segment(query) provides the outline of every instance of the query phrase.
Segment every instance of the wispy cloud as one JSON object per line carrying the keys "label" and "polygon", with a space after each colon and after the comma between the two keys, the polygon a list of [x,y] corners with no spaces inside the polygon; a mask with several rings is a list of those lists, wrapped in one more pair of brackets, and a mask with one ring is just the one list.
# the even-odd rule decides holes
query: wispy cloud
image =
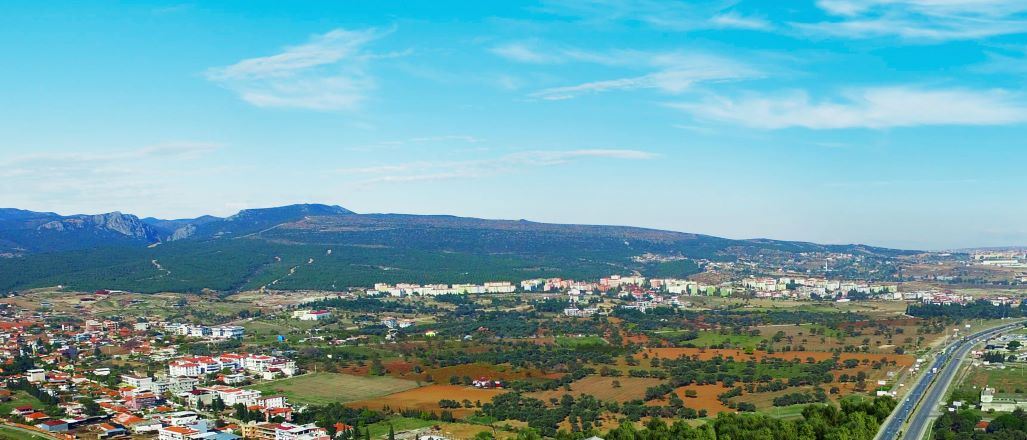
{"label": "wispy cloud", "polygon": [[346,148],[352,151],[376,151],[407,146],[436,145],[451,146],[454,144],[468,144],[466,145],[480,144],[486,140],[475,136],[463,134],[449,134],[445,135],[421,136],[403,139],[385,140],[363,145]]}
{"label": "wispy cloud", "polygon": [[282,52],[270,56],[246,59],[228,66],[210,69],[206,73],[207,78],[235,92],[246,102],[259,107],[299,108],[317,110],[349,110],[357,108],[375,86],[375,79],[368,73],[367,64],[377,56],[365,52],[365,46],[388,33],[377,29],[354,30],[337,29],[315,36],[305,44],[285,48]]}
{"label": "wispy cloud", "polygon": [[680,93],[700,82],[733,81],[757,77],[762,75],[757,69],[737,60],[721,56],[702,53],[658,52],[627,50],[593,51],[557,45],[546,47],[541,43],[517,42],[493,48],[493,53],[516,62],[538,64],[584,63],[620,68],[631,71],[646,70],[651,72],[610,79],[605,79],[538,90],[528,95],[534,98],[549,100],[560,100],[573,98],[586,94],[620,90],[654,89],[667,93]]}
{"label": "wispy cloud", "polygon": [[563,60],[551,54],[543,53],[530,46],[525,43],[519,42],[515,42],[494,47],[489,50],[497,55],[510,60],[523,63],[534,63],[545,64],[559,62]]}
{"label": "wispy cloud", "polygon": [[1027,33],[1027,3],[1020,0],[819,0],[816,5],[835,19],[825,21],[805,23],[792,23],[795,27],[810,34],[823,36],[852,38],[899,37],[909,40],[918,40],[927,42],[983,38],[1002,35]]}
{"label": "wispy cloud", "polygon": [[[979,179],[973,178],[968,178],[964,179],[941,179],[919,180],[902,179],[884,180],[844,181],[832,182],[825,182],[821,185],[828,188],[847,189],[865,189],[871,187],[928,187],[977,184],[986,182]],[[988,184],[995,183],[989,181]]]}
{"label": "wispy cloud", "polygon": [[487,159],[446,161],[418,161],[405,163],[341,169],[339,173],[358,176],[363,175],[368,178],[360,179],[356,183],[363,185],[378,183],[428,181],[445,180],[459,178],[475,178],[521,171],[538,167],[548,167],[595,159],[645,160],[657,157],[655,153],[631,149],[579,149],[575,150],[545,151],[523,151]]}
{"label": "wispy cloud", "polygon": [[672,106],[686,111],[698,118],[766,129],[801,127],[812,129],[882,128],[936,125],[1003,125],[1027,122],[1027,104],[1018,96],[1003,90],[932,89],[904,86],[849,89],[832,100],[813,101],[803,90],[773,95],[750,95],[737,99],[715,97],[696,103],[671,104]]}
{"label": "wispy cloud", "polygon": [[191,191],[190,183],[212,176],[225,176],[230,172],[226,166],[213,165],[205,159],[223,146],[210,142],[167,142],[139,148],[107,150],[87,149],[76,151],[31,153],[7,156],[0,160],[0,199],[11,206],[68,212],[95,212],[99,210],[126,209],[143,205],[156,206],[185,205],[194,201],[192,197],[182,197],[184,193]]}
{"label": "wispy cloud", "polygon": [[161,143],[136,149],[84,152],[54,152],[32,153],[20,155],[13,155],[0,160],[0,164],[7,166],[22,164],[76,165],[86,162],[117,162],[139,160],[158,160],[193,159],[223,147],[223,144],[208,142],[191,142],[175,141]]}
{"label": "wispy cloud", "polygon": [[976,73],[993,74],[1022,74],[1027,73],[1027,48],[1021,47],[1010,53],[1002,53],[991,51],[986,53],[987,60],[983,62],[970,66],[969,70]]}
{"label": "wispy cloud", "polygon": [[745,16],[735,11],[729,11],[712,17],[709,21],[714,27],[753,30],[762,30],[764,31],[773,29],[773,25],[767,20],[761,17],[753,16]]}
{"label": "wispy cloud", "polygon": [[718,27],[710,18],[723,13],[732,6],[732,2],[714,1],[710,2],[645,0],[545,0],[540,10],[544,12],[560,16],[573,17],[587,23],[602,24],[615,22],[640,23],[660,30],[685,31]]}
{"label": "wispy cloud", "polygon": [[574,98],[583,94],[596,93],[619,90],[624,91],[642,89],[654,89],[668,93],[680,93],[690,88],[695,84],[701,82],[716,82],[742,80],[756,76],[756,72],[746,67],[735,65],[731,62],[725,60],[724,64],[716,63],[703,65],[699,64],[688,66],[670,67],[657,72],[639,76],[589,82],[574,85],[543,89],[531,94],[532,97],[549,100],[560,100]]}

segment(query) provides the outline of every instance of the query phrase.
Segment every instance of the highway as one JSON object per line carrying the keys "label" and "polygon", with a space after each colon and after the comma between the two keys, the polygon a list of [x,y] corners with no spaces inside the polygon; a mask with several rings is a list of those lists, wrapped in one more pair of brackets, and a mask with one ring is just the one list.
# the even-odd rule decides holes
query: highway
{"label": "highway", "polygon": [[[959,368],[960,362],[976,344],[1005,331],[1022,326],[1022,322],[1017,322],[982,331],[961,339],[947,346],[929,365],[924,373],[895,409],[878,434],[876,440],[897,440],[901,438],[912,440],[920,440],[931,419],[931,413],[941,404],[949,385]],[[904,433],[902,428],[906,420],[911,421]],[[954,362],[948,362],[951,358]]]}

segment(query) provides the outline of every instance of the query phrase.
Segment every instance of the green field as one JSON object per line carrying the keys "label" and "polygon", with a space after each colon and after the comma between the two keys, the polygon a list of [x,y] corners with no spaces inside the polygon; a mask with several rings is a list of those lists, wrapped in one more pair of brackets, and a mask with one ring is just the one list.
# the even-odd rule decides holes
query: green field
{"label": "green field", "polygon": [[729,344],[734,347],[748,349],[755,349],[758,344],[766,338],[762,336],[736,335],[726,335],[711,331],[701,331],[696,339],[684,341],[685,344],[692,344],[698,347],[707,347],[724,344]]}
{"label": "green field", "polygon": [[979,387],[987,385],[996,389],[999,394],[1013,393],[1020,394],[1027,393],[1027,368],[1021,365],[1015,364],[1009,364],[1006,369],[988,368],[980,369],[975,372],[973,383]]}
{"label": "green field", "polygon": [[795,404],[797,405],[792,405],[780,407],[775,407],[761,408],[760,412],[776,418],[786,418],[784,419],[798,418],[802,416],[802,411],[810,404]]}
{"label": "green field", "polygon": [[556,343],[561,346],[572,348],[608,345],[608,342],[604,339],[598,336],[586,336],[580,337],[560,336],[555,338]]}
{"label": "green field", "polygon": [[36,434],[6,426],[0,425],[0,439],[7,440],[50,440],[53,438],[40,434]]}
{"label": "green field", "polygon": [[283,395],[291,401],[299,403],[321,405],[333,402],[349,402],[369,399],[418,387],[415,382],[387,377],[366,377],[332,373],[312,373],[295,377],[254,385],[246,388],[259,390],[265,395]]}
{"label": "green field", "polygon": [[12,396],[12,400],[0,404],[0,414],[5,415],[10,414],[13,409],[19,406],[29,405],[38,410],[43,408],[44,406],[39,400],[22,391],[17,391]]}

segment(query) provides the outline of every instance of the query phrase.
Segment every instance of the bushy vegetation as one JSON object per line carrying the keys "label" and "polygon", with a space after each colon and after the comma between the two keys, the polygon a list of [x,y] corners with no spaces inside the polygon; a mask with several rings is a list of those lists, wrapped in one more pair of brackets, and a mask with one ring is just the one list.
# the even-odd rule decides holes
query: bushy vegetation
{"label": "bushy vegetation", "polygon": [[982,420],[979,412],[974,410],[963,410],[956,412],[946,412],[937,419],[933,426],[934,438],[938,440],[1007,440],[1027,438],[1027,413],[1020,408],[1011,413],[999,415],[992,420],[984,430],[976,430],[976,424]]}
{"label": "bushy vegetation", "polygon": [[840,408],[832,405],[810,405],[803,410],[801,419],[789,420],[779,419],[760,414],[744,414],[722,413],[714,420],[695,428],[681,421],[669,424],[659,419],[651,420],[643,429],[637,429],[631,424],[623,424],[602,436],[607,440],[660,440],[683,439],[706,440],[824,440],[832,439],[869,440],[875,436],[881,424],[895,406],[894,400],[888,397],[878,397],[872,400],[861,401],[854,399],[842,400]]}
{"label": "bushy vegetation", "polygon": [[995,305],[986,300],[979,300],[965,305],[957,304],[910,304],[907,308],[907,315],[923,318],[946,318],[954,320],[979,319],[996,319],[1008,317],[1012,318],[1024,316],[1023,307],[1013,307],[1009,305]]}

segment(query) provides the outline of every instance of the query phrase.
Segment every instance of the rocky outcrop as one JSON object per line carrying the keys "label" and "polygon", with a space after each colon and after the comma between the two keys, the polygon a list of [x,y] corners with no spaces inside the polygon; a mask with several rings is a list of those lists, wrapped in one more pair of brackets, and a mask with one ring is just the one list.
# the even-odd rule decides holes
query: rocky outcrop
{"label": "rocky outcrop", "polygon": [[44,223],[37,227],[37,231],[66,232],[80,230],[90,230],[115,234],[152,243],[160,241],[160,235],[158,231],[143,222],[136,216],[123,214],[119,212],[91,215],[76,215],[62,218]]}

